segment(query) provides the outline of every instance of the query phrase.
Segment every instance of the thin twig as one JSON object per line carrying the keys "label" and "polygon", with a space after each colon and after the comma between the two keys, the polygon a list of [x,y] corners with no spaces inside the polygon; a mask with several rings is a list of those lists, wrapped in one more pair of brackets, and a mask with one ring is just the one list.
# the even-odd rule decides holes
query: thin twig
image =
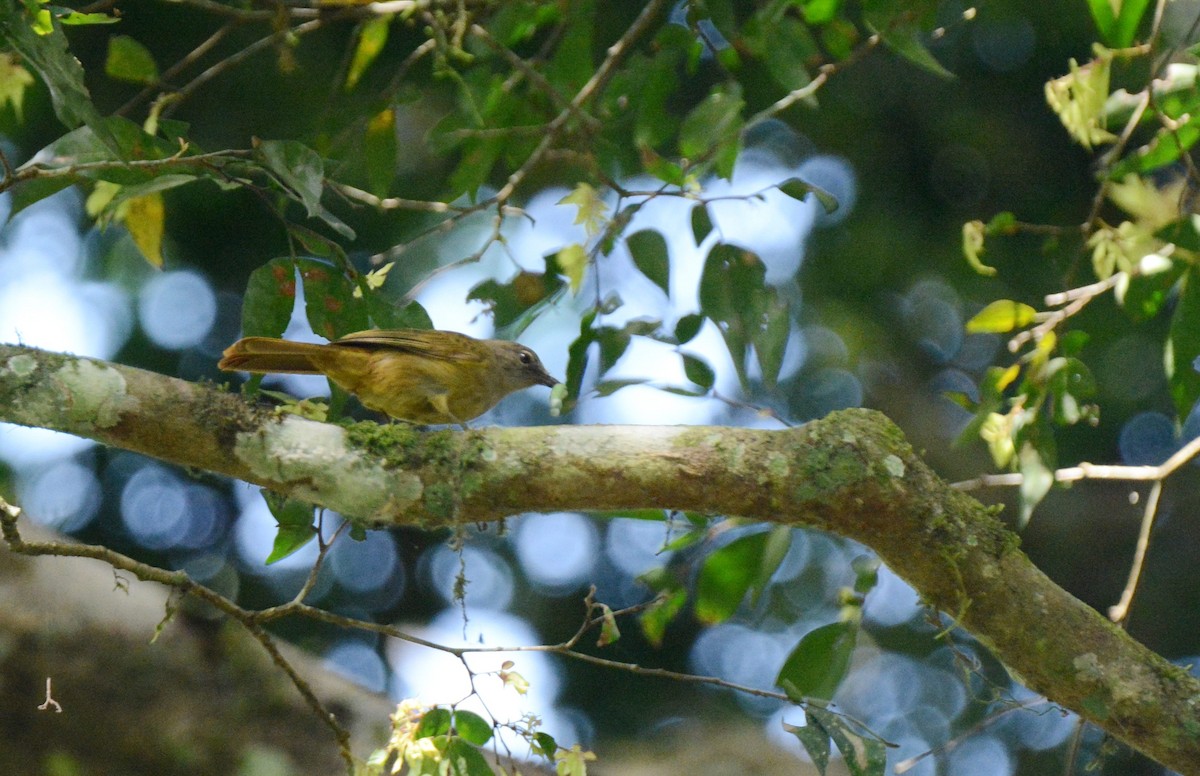
{"label": "thin twig", "polygon": [[1001,720],[1007,715],[1014,711],[1028,709],[1040,704],[1047,703],[1047,699],[1041,696],[1037,696],[1007,706],[986,717],[967,730],[944,742],[915,756],[906,759],[896,764],[893,769],[893,773],[900,775],[906,773],[914,767],[922,760],[932,755],[947,754],[952,751],[965,740],[985,730]]}
{"label": "thin twig", "polygon": [[153,84],[147,86],[131,98],[116,111],[116,115],[125,115],[141,102],[147,99],[153,94],[161,89],[181,72],[209,52],[237,26],[237,21],[230,20],[216,30],[207,38],[163,73]]}
{"label": "thin twig", "polygon": [[1149,548],[1150,538],[1157,514],[1163,483],[1161,479],[1153,484],[1145,506],[1134,555],[1126,585],[1118,602],[1108,610],[1109,619],[1118,624],[1124,625],[1128,616],[1142,577],[1145,559]]}
{"label": "thin twig", "polygon": [[606,58],[570,102],[570,106],[562,111],[547,125],[545,137],[517,170],[512,173],[502,188],[498,191],[493,200],[500,205],[505,205],[516,189],[558,139],[559,134],[576,111],[589,102],[594,95],[599,93],[616,74],[616,68],[625,58],[634,44],[653,24],[668,5],[668,0],[651,0],[621,37],[608,49]]}
{"label": "thin twig", "polygon": [[564,97],[535,66],[519,56],[499,41],[485,28],[478,24],[473,24],[469,31],[494,51],[502,56],[508,64],[518,71],[551,100],[561,110],[568,111],[579,121],[592,130],[601,128],[601,122]]}
{"label": "thin twig", "polygon": [[57,713],[62,713],[63,709],[60,703],[55,700],[52,696],[52,682],[51,677],[46,677],[45,701],[36,708],[39,710],[47,710],[51,708]]}
{"label": "thin twig", "polygon": [[1104,280],[1064,292],[1046,296],[1047,305],[1066,302],[1065,306],[1046,314],[1036,326],[1022,331],[1011,338],[1007,346],[1010,352],[1016,353],[1028,341],[1039,341],[1065,321],[1079,312],[1094,299],[1116,285],[1120,280],[1123,273],[1115,273]]}
{"label": "thin twig", "polygon": [[202,86],[218,76],[235,67],[254,55],[276,44],[287,37],[304,35],[315,31],[325,26],[327,22],[339,17],[332,16],[326,17],[322,16],[289,28],[276,30],[216,63],[195,77],[176,92],[176,100],[164,109],[162,115],[168,116]]}
{"label": "thin twig", "polygon": [[[331,182],[330,185],[332,189],[348,198],[380,210],[405,210],[417,212],[467,214],[478,212],[483,208],[476,206],[466,206],[438,201],[415,200],[397,197],[381,198],[371,193],[347,184]],[[504,216],[512,216],[523,215],[525,211],[517,207],[509,206],[503,209]]]}
{"label": "thin twig", "polygon": [[353,774],[353,758],[349,748],[350,733],[320,701],[308,684],[279,652],[272,637],[261,626],[254,613],[244,609],[226,597],[194,581],[183,571],[167,571],[135,560],[123,554],[102,546],[62,542],[27,542],[21,537],[17,525],[20,509],[0,500],[0,533],[12,552],[33,556],[85,557],[102,561],[117,569],[129,572],[139,579],[163,584],[184,594],[195,596],[240,622],[265,649],[274,663],[285,672],[307,703],[334,734],[349,772]]}

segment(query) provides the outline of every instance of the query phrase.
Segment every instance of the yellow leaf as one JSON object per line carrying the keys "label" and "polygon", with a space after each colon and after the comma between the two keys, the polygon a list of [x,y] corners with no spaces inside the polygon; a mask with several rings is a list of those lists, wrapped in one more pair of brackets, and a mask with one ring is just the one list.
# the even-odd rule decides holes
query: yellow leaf
{"label": "yellow leaf", "polygon": [[164,262],[161,251],[165,220],[165,210],[161,194],[156,192],[129,200],[123,221],[135,244],[148,262],[157,268],[161,268]]}
{"label": "yellow leaf", "polygon": [[975,220],[963,224],[962,232],[963,252],[968,264],[979,274],[987,276],[994,276],[998,272],[995,268],[985,265],[980,258],[984,251],[985,224],[981,221]]}
{"label": "yellow leaf", "polygon": [[1095,145],[1116,140],[1116,136],[1106,130],[1103,125],[1105,103],[1109,95],[1109,81],[1113,52],[1097,46],[1095,59],[1081,67],[1073,58],[1069,62],[1070,70],[1068,74],[1048,82],[1045,87],[1045,96],[1048,104],[1074,139],[1089,150]]}
{"label": "yellow leaf", "polygon": [[1002,391],[1012,383],[1020,373],[1020,364],[1012,364],[1002,372],[996,382],[996,390]]}
{"label": "yellow leaf", "polygon": [[1034,321],[1036,314],[1036,310],[1028,305],[1010,300],[996,300],[988,305],[967,322],[966,329],[969,333],[1003,333],[1024,327]]}
{"label": "yellow leaf", "polygon": [[92,218],[97,220],[99,225],[103,227],[113,214],[105,212],[121,188],[119,184],[101,180],[97,181],[85,202],[85,212]]}
{"label": "yellow leaf", "polygon": [[587,235],[591,238],[601,231],[607,221],[608,207],[595,189],[586,183],[579,183],[572,192],[558,201],[558,205],[575,205],[578,209],[574,224],[583,224]]}
{"label": "yellow leaf", "polygon": [[596,760],[596,755],[590,751],[583,750],[576,744],[569,750],[560,747],[554,754],[556,773],[560,776],[586,776],[587,772],[586,762]]}
{"label": "yellow leaf", "polygon": [[393,17],[391,14],[384,14],[371,19],[363,24],[359,31],[359,35],[348,71],[344,88],[348,92],[353,90],[363,74],[381,53],[388,39],[389,27]]}
{"label": "yellow leaf", "polygon": [[[371,290],[375,290],[381,287],[386,281],[388,274],[394,266],[395,262],[390,262],[380,267],[367,273],[364,277],[367,287]],[[356,286],[352,292],[353,298],[362,298],[362,287]]]}
{"label": "yellow leaf", "polygon": [[506,669],[499,672],[499,677],[504,685],[512,688],[519,694],[523,695],[527,694],[530,686],[528,681],[519,673],[510,669]]}
{"label": "yellow leaf", "polygon": [[990,453],[997,468],[1005,468],[1014,457],[1015,450],[1013,440],[1013,431],[1012,418],[1007,415],[1002,415],[993,412],[989,414],[980,430],[980,436],[987,444]]}
{"label": "yellow leaf", "polygon": [[560,250],[557,255],[557,261],[560,268],[567,277],[573,293],[578,293],[581,286],[588,261],[587,252],[581,244],[572,244]]}
{"label": "yellow leaf", "polygon": [[23,98],[27,88],[35,83],[34,77],[22,66],[17,63],[14,55],[4,52],[0,52],[0,109],[6,104],[11,104],[18,123],[23,121]]}

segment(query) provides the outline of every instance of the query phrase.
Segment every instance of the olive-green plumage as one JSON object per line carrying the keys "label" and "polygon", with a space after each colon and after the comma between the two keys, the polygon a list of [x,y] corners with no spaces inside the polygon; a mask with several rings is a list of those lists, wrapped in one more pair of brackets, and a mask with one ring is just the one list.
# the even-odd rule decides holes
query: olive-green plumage
{"label": "olive-green plumage", "polygon": [[339,386],[357,396],[363,405],[395,418],[424,424],[463,423],[484,413],[511,392],[535,385],[553,386],[558,382],[546,372],[536,354],[524,345],[504,340],[479,340],[454,332],[434,330],[369,330],[350,334],[329,344],[304,343],[264,337],[247,337],[226,348],[218,368],[259,373],[323,374]]}

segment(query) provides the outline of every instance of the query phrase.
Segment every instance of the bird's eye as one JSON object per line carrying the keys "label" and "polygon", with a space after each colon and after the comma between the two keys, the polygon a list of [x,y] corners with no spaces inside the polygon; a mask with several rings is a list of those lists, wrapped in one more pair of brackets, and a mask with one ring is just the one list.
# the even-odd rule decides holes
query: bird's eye
{"label": "bird's eye", "polygon": [[528,365],[533,362],[533,356],[531,352],[527,351],[521,351],[519,354],[519,359],[522,364]]}

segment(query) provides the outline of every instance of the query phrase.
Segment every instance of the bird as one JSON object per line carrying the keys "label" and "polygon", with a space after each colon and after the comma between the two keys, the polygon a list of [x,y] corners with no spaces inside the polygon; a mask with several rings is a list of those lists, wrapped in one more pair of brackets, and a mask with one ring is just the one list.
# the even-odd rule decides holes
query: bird
{"label": "bird", "polygon": [[513,391],[536,385],[555,386],[559,382],[547,372],[537,355],[529,347],[507,340],[482,340],[452,331],[404,329],[390,330],[373,329],[351,333],[326,344],[301,342],[268,337],[245,337],[226,348],[218,365],[221,370],[261,373],[323,374],[347,391],[355,395],[364,406],[400,420],[426,425],[456,423],[466,429],[466,422],[481,415]]}

